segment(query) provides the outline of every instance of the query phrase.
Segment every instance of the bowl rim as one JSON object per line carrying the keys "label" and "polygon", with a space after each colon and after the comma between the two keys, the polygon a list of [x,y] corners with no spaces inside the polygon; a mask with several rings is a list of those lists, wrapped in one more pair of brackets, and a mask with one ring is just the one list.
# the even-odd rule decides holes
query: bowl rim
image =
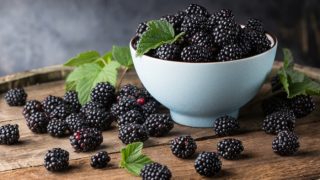
{"label": "bowl rim", "polygon": [[[278,44],[278,40],[276,36],[274,34],[267,32],[264,33],[266,34],[268,39],[272,41],[273,44],[272,45],[268,50],[261,53],[257,54],[253,56],[248,57],[235,60],[218,62],[217,61],[211,62],[188,62],[178,61],[166,60],[153,57],[146,55],[139,56],[142,57],[147,57],[151,59],[149,60],[163,61],[161,62],[176,64],[193,64],[191,65],[199,64],[197,65],[206,64],[219,64],[234,63],[238,63],[255,59],[268,53],[274,49],[277,45]],[[132,41],[137,37],[134,37],[130,40],[129,45],[130,49],[135,53],[134,56],[136,56],[136,51],[132,46]]]}

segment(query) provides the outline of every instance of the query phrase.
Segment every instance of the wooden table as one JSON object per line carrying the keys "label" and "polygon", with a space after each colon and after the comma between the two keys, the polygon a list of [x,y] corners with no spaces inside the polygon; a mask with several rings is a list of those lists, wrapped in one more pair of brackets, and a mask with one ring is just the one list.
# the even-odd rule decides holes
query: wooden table
{"label": "wooden table", "polygon": [[[118,167],[120,157],[119,150],[124,146],[117,137],[117,128],[115,127],[108,131],[103,132],[104,141],[101,147],[94,152],[84,153],[75,153],[69,143],[68,138],[54,138],[46,134],[34,134],[27,127],[24,119],[21,113],[22,107],[10,107],[5,103],[2,92],[0,99],[0,125],[11,123],[19,123],[21,139],[19,144],[10,146],[0,145],[0,179],[58,179],[62,178],[71,179],[139,179],[139,177],[135,177]],[[221,173],[214,178],[229,179],[315,179],[320,177],[320,114],[319,105],[320,99],[316,98],[317,107],[315,112],[305,118],[297,120],[296,132],[300,138],[301,147],[297,155],[290,157],[281,157],[273,153],[271,146],[274,136],[265,134],[260,128],[263,118],[260,106],[259,97],[270,89],[270,84],[265,84],[256,98],[242,109],[239,117],[241,129],[240,134],[232,136],[239,139],[243,142],[245,150],[241,159],[233,161],[222,160],[223,165]],[[175,124],[175,126],[168,136],[159,138],[150,138],[145,144],[144,153],[148,155],[155,161],[165,164],[169,167],[173,174],[174,179],[201,179],[204,177],[199,176],[193,168],[194,158],[189,160],[182,160],[177,158],[172,155],[168,144],[169,140],[176,136],[184,134],[190,134],[196,139],[198,146],[197,152],[206,151],[216,151],[216,143],[223,138],[215,136],[212,128],[192,128]],[[65,77],[69,70],[57,66],[54,67],[31,71],[0,78],[0,91],[4,92],[9,87],[21,84],[30,86],[25,88],[28,94],[28,98],[41,100],[50,94],[60,96],[64,95],[64,81],[60,79]],[[60,147],[70,152],[70,163],[71,167],[68,171],[59,173],[53,173],[48,171],[42,166],[44,155],[48,149],[55,147]],[[111,159],[110,165],[104,169],[94,169],[89,166],[89,157],[99,150],[106,150],[110,153]],[[320,79],[320,70],[313,68],[298,66],[298,69],[305,72],[313,78]],[[127,76],[124,83],[140,84],[139,80],[134,72],[130,72]],[[279,68],[280,63],[276,62],[273,69]],[[36,85],[30,84],[41,83]]]}

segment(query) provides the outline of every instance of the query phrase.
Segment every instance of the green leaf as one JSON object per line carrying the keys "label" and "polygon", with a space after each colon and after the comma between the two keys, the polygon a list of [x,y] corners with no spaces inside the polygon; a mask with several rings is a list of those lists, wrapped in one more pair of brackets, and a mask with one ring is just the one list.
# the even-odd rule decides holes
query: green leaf
{"label": "green leaf", "polygon": [[175,36],[174,28],[173,27],[168,21],[164,20],[154,20],[148,22],[148,28],[146,32],[144,32],[139,41],[137,48],[137,55],[140,56],[146,53],[152,49],[154,49],[164,44],[170,44],[174,42],[180,38],[184,33],[180,33],[179,35]]}
{"label": "green leaf", "polygon": [[110,51],[106,53],[102,56],[103,59],[107,64],[111,62],[113,58],[112,51]]}
{"label": "green leaf", "polygon": [[141,142],[137,142],[129,144],[126,147],[121,149],[121,156],[120,167],[125,168],[126,170],[134,175],[139,176],[141,170],[144,166],[145,165],[151,163],[152,161],[149,157],[143,154],[142,153],[143,143]]}
{"label": "green leaf", "polygon": [[129,47],[123,47],[117,46],[113,46],[112,51],[112,55],[114,59],[122,65],[128,68],[131,68],[133,65],[133,63]]}
{"label": "green leaf", "polygon": [[79,66],[84,64],[89,63],[96,61],[100,56],[99,52],[95,51],[86,51],[81,53],[80,53],[74,57],[69,59],[64,65],[65,66]]}
{"label": "green leaf", "polygon": [[293,56],[290,50],[286,48],[283,48],[284,60],[284,68],[287,69],[293,69],[294,64],[293,60]]}
{"label": "green leaf", "polygon": [[74,81],[69,81],[71,82],[66,82],[66,87],[65,87],[67,91],[76,90],[76,82]]}

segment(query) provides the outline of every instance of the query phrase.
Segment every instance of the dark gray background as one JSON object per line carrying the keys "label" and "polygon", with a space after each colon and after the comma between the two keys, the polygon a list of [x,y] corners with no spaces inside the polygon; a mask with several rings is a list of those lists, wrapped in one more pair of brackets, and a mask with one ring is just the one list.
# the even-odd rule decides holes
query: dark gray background
{"label": "dark gray background", "polygon": [[[244,23],[248,17],[254,17],[262,20],[267,30],[274,33],[279,38],[280,46],[292,49],[296,58],[299,63],[320,67],[320,1],[314,0],[301,1],[293,0],[274,0],[270,1],[250,0],[233,1],[229,0],[208,0],[198,1],[176,0],[65,0],[0,0],[0,75],[61,63],[78,53],[85,50],[97,50],[103,53],[114,45],[127,45],[134,33],[138,23],[145,20],[158,18],[163,15],[172,13],[184,8],[193,1],[204,6],[211,12],[223,8],[228,8],[233,10],[239,22]],[[277,58],[282,58],[279,52]]]}

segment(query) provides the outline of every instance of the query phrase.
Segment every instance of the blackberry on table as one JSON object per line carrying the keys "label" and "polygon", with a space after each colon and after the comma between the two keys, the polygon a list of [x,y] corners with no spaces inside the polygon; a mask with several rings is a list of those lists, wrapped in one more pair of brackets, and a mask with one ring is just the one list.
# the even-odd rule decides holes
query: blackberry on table
{"label": "blackberry on table", "polygon": [[94,168],[102,168],[106,167],[109,162],[111,159],[106,151],[101,151],[95,154],[96,155],[91,156],[91,160],[90,165]]}
{"label": "blackberry on table", "polygon": [[65,119],[68,115],[72,113],[72,109],[70,104],[66,103],[61,103],[63,104],[58,105],[50,112],[49,117],[52,119],[56,118],[59,119]]}
{"label": "blackberry on table", "polygon": [[29,100],[31,101],[27,101],[26,104],[23,109],[23,114],[25,118],[29,118],[30,116],[36,112],[44,112],[43,106],[42,106],[41,102],[40,102],[36,100]]}
{"label": "blackberry on table", "polygon": [[118,138],[125,144],[129,144],[135,142],[143,142],[149,139],[147,131],[144,126],[143,126],[139,124],[129,123],[130,124],[126,124],[119,127],[119,131]]}
{"label": "blackberry on table", "polygon": [[154,163],[147,164],[143,167],[140,173],[140,177],[141,176],[143,180],[170,180],[172,176],[172,174],[170,170],[169,170],[167,166],[160,164],[156,162],[152,162]]}
{"label": "blackberry on table", "polygon": [[100,109],[94,109],[90,111],[88,111],[86,112],[85,117],[88,125],[93,128],[97,128],[99,130],[103,131],[109,129],[113,121],[113,119],[110,113],[104,110]]}
{"label": "blackberry on table", "polygon": [[62,105],[64,102],[64,100],[60,97],[49,95],[49,96],[45,98],[42,102],[42,107],[43,105],[44,111],[48,114],[49,114],[57,107],[55,106]]}
{"label": "blackberry on table", "polygon": [[202,31],[198,31],[200,32],[195,33],[190,40],[191,42],[191,44],[200,46],[207,49],[213,49],[215,46],[214,41],[214,37],[210,34],[206,32]]}
{"label": "blackberry on table", "polygon": [[85,114],[89,111],[91,111],[95,109],[103,109],[103,110],[105,109],[103,105],[97,102],[91,101],[88,102],[82,106],[81,110],[80,108],[80,113]]}
{"label": "blackberry on table", "polygon": [[237,119],[227,115],[217,118],[214,124],[213,128],[216,134],[216,135],[221,136],[226,136],[232,134],[237,130],[240,128],[239,123]]}
{"label": "blackberry on table", "polygon": [[163,136],[167,134],[173,129],[174,125],[174,123],[172,119],[169,114],[151,114],[146,120],[144,124],[150,136],[158,137]]}
{"label": "blackberry on table", "polygon": [[50,150],[49,149],[44,158],[44,165],[47,170],[52,171],[61,171],[66,170],[69,166],[69,152],[60,148],[54,148]]}
{"label": "blackberry on table", "polygon": [[283,156],[287,156],[295,154],[298,150],[300,146],[298,137],[294,132],[286,131],[282,131],[278,133],[278,134],[274,139],[272,143],[272,148],[275,153],[280,155]]}
{"label": "blackberry on table", "polygon": [[132,84],[127,84],[123,86],[122,86],[119,91],[119,95],[120,99],[122,97],[127,97],[131,96],[136,98],[138,97],[140,93],[140,89],[136,86]]}
{"label": "blackberry on table", "polygon": [[88,127],[88,125],[83,114],[81,113],[73,113],[69,115],[66,119],[67,120],[65,120],[71,132],[74,132],[80,129]]}
{"label": "blackberry on table", "polygon": [[239,158],[239,157],[241,153],[244,149],[244,148],[241,141],[233,138],[227,138],[229,139],[224,139],[218,142],[217,147],[218,154],[224,158],[225,159],[229,160],[233,160]]}
{"label": "blackberry on table", "polygon": [[119,126],[121,126],[129,123],[142,124],[143,124],[145,120],[143,116],[140,111],[134,110],[130,110],[119,117],[117,122]]}
{"label": "blackberry on table", "polygon": [[242,58],[244,54],[242,49],[240,48],[238,44],[231,44],[224,46],[219,52],[217,55],[217,60],[221,62],[224,61],[228,61],[240,59]]}
{"label": "blackberry on table", "polygon": [[133,109],[141,112],[142,110],[140,106],[136,101],[136,99],[132,97],[128,97],[124,96],[119,99],[117,104],[112,105],[111,110],[111,112],[114,117],[118,117],[123,114],[130,110],[134,110]]}
{"label": "blackberry on table", "polygon": [[190,4],[186,9],[185,11],[187,15],[200,15],[206,17],[210,16],[209,15],[209,13],[206,8],[203,7],[199,5],[195,4]]}
{"label": "blackberry on table", "polygon": [[172,152],[176,157],[185,159],[188,158],[192,157],[192,156],[195,152],[197,148],[197,145],[195,141],[191,136],[187,135],[185,136],[181,136],[177,137],[172,140],[171,139],[170,147]]}
{"label": "blackberry on table", "polygon": [[156,113],[157,110],[159,106],[159,102],[158,102],[154,100],[151,100],[149,101],[140,107],[142,107],[142,112],[145,118],[146,118],[152,114]]}
{"label": "blackberry on table", "polygon": [[101,131],[95,128],[83,128],[79,130],[78,130],[72,134],[69,138],[71,145],[77,152],[85,152],[95,150],[103,141],[103,137]]}
{"label": "blackberry on table", "polygon": [[19,132],[19,128],[18,124],[7,124],[0,127],[0,144],[3,144],[10,145],[18,143],[20,136]]}
{"label": "blackberry on table", "polygon": [[214,52],[210,50],[197,45],[194,45],[190,46],[184,47],[181,53],[181,59],[186,62],[209,62],[214,60],[213,53]]}
{"label": "blackberry on table", "polygon": [[203,176],[210,177],[215,175],[220,172],[222,164],[221,159],[220,161],[219,156],[217,153],[213,152],[203,152],[199,154],[195,161],[195,162],[194,166],[197,172],[198,173]]}
{"label": "blackberry on table", "polygon": [[50,120],[44,112],[34,112],[30,117],[26,119],[27,125],[30,130],[35,133],[46,133],[47,131],[47,126]]}
{"label": "blackberry on table", "polygon": [[212,32],[214,39],[215,44],[216,44],[221,47],[225,46],[229,44],[233,44],[236,40],[239,32],[239,28],[237,24],[235,23],[234,19],[225,19],[218,21]]}
{"label": "blackberry on table", "polygon": [[294,113],[297,118],[301,118],[306,116],[311,113],[311,112],[315,110],[315,103],[313,99],[310,95],[299,95],[291,99],[289,99],[289,105],[290,109],[292,109]]}
{"label": "blackberry on table", "polygon": [[13,88],[15,89],[10,89],[5,95],[4,97],[6,101],[9,106],[21,106],[25,105],[27,98],[27,94],[23,88]]}
{"label": "blackberry on table", "polygon": [[108,82],[100,82],[93,88],[90,95],[91,99],[91,101],[97,102],[103,105],[107,108],[109,108],[114,102],[116,97],[115,96],[115,88]]}
{"label": "blackberry on table", "polygon": [[80,111],[81,105],[79,101],[77,92],[75,91],[67,91],[64,96],[63,98],[65,102],[66,102],[71,105],[72,111],[73,112],[78,113]]}
{"label": "blackberry on table", "polygon": [[261,106],[264,114],[267,115],[271,114],[278,111],[285,110],[290,110],[289,107],[288,102],[286,97],[286,93],[282,93],[280,94],[274,95],[269,98],[263,100]]}
{"label": "blackberry on table", "polygon": [[296,120],[294,113],[290,110],[281,110],[283,111],[278,111],[266,116],[266,117],[263,122],[262,127],[262,128],[266,133],[273,134],[279,133],[279,132],[284,130],[293,131],[295,126],[295,118]]}
{"label": "blackberry on table", "polygon": [[180,55],[181,49],[178,45],[174,44],[166,44],[162,45],[156,49],[156,57],[157,57],[164,60],[174,60],[172,61],[178,60],[180,59]]}
{"label": "blackberry on table", "polygon": [[261,21],[257,19],[251,18],[249,18],[245,27],[246,27],[253,30],[263,33],[266,31],[264,29]]}
{"label": "blackberry on table", "polygon": [[214,27],[218,25],[218,22],[226,19],[230,19],[234,20],[234,16],[231,10],[227,9],[220,9],[222,10],[218,11],[211,15],[210,16],[208,19],[207,24],[209,31],[212,31]]}
{"label": "blackberry on table", "polygon": [[147,31],[148,27],[147,23],[145,22],[143,22],[139,24],[137,30],[136,31],[136,35],[140,37],[141,37],[144,32]]}
{"label": "blackberry on table", "polygon": [[64,120],[58,119],[52,119],[48,124],[47,128],[47,132],[52,136],[58,137],[62,137],[70,134],[70,129],[69,131],[68,125]]}

